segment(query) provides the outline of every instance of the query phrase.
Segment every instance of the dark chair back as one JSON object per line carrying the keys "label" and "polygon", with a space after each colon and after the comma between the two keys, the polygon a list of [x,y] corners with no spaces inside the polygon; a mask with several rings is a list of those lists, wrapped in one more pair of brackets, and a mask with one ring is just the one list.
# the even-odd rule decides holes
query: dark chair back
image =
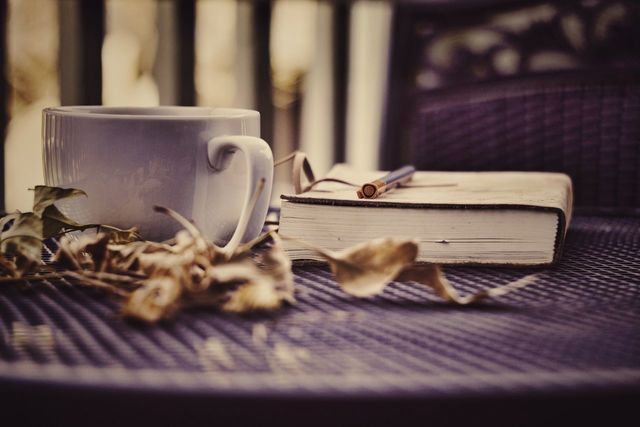
{"label": "dark chair back", "polygon": [[481,7],[473,4],[466,9],[434,10],[425,14],[425,5],[399,7],[396,14],[387,126],[382,155],[386,168],[409,162],[424,170],[532,170],[566,172],[574,180],[576,206],[627,208],[640,207],[640,7],[637,3],[611,2],[573,3],[561,6],[546,2],[536,5],[510,5],[517,2],[500,2],[499,6]]}

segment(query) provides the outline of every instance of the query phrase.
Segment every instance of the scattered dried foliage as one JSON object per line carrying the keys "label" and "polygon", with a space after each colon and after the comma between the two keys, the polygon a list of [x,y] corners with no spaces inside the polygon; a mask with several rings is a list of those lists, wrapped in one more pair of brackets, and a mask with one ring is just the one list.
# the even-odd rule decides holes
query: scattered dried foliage
{"label": "scattered dried foliage", "polygon": [[22,213],[18,212],[7,215],[0,220],[0,271],[0,275],[19,278],[37,269],[41,264],[41,253],[44,239],[60,236],[70,231],[80,231],[93,228],[106,230],[112,239],[123,242],[128,242],[139,239],[136,229],[122,230],[115,227],[96,224],[90,224],[82,225],[63,214],[54,204],[59,201],[86,195],[82,190],[43,186],[35,186],[34,191],[34,199],[33,212]]}
{"label": "scattered dried foliage", "polygon": [[[251,311],[274,310],[286,303],[294,304],[294,281],[291,262],[284,250],[281,240],[287,238],[271,231],[244,245],[234,241],[222,248],[207,240],[193,223],[171,209],[155,206],[155,211],[169,216],[184,227],[169,243],[140,241],[135,228],[124,230],[97,224],[82,225],[65,216],[55,205],[55,201],[86,195],[80,190],[38,186],[35,190],[33,213],[11,213],[0,220],[1,237],[0,282],[28,279],[32,282],[63,277],[73,284],[103,289],[123,299],[122,312],[125,316],[151,323],[167,318],[182,308],[198,306],[215,307],[224,311],[242,313]],[[310,246],[327,261],[338,283],[344,292],[359,297],[379,295],[390,281],[412,281],[428,286],[444,300],[455,304],[466,305],[488,297],[500,296],[534,282],[536,277],[532,275],[507,285],[462,297],[446,279],[438,265],[414,265],[419,248],[417,242],[410,239],[383,238],[369,241],[338,252]],[[55,260],[62,271],[53,272],[41,262],[42,240],[55,236],[62,236]],[[81,231],[96,227],[97,234],[63,235],[69,231]],[[248,206],[251,210],[264,186],[259,184]],[[252,249],[268,239],[272,244],[257,253]],[[239,232],[242,236],[247,223],[241,223]]]}
{"label": "scattered dried foliage", "polygon": [[149,242],[135,242],[127,244],[114,244],[106,234],[84,235],[78,238],[62,237],[56,260],[60,265],[79,274],[98,286],[125,297],[122,311],[124,315],[151,323],[170,316],[181,307],[212,306],[231,312],[241,312],[278,309],[284,302],[293,302],[293,279],[290,262],[284,253],[275,234],[273,245],[255,259],[249,257],[246,247],[240,248],[229,256],[225,250],[206,240],[196,226],[173,210],[157,207],[156,211],[166,214],[180,222],[186,228],[177,233],[172,244]]}

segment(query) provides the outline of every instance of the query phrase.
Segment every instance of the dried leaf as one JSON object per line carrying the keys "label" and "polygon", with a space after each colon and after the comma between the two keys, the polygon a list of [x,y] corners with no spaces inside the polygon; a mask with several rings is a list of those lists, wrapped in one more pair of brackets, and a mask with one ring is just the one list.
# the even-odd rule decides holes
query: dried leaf
{"label": "dried leaf", "polygon": [[164,275],[158,275],[150,279],[142,286],[133,292],[122,308],[123,315],[141,320],[149,323],[153,323],[172,314],[178,306],[177,302],[182,292],[182,288],[180,282],[180,274],[168,272]]}
{"label": "dried leaf", "polygon": [[44,209],[41,216],[43,224],[43,236],[45,239],[57,236],[62,233],[68,231],[83,231],[87,229],[97,227],[94,224],[82,225],[63,214],[56,206],[52,204]]}
{"label": "dried leaf", "polygon": [[295,287],[294,277],[292,271],[292,264],[290,259],[284,250],[280,237],[275,232],[271,233],[273,244],[260,257],[259,262],[263,265],[266,272],[272,276],[276,284],[276,289],[281,298],[286,301],[293,304],[295,301],[294,295]]}
{"label": "dried leaf", "polygon": [[401,273],[396,280],[401,281],[411,281],[426,285],[435,291],[435,293],[446,301],[461,305],[468,305],[489,297],[498,297],[522,288],[537,281],[537,274],[531,274],[520,279],[501,286],[486,290],[482,290],[466,296],[461,296],[453,286],[449,282],[443,274],[439,265],[421,265],[413,266]]}
{"label": "dried leaf", "polygon": [[214,259],[223,254],[223,249],[208,241],[203,236],[200,230],[190,221],[172,209],[160,206],[154,206],[154,211],[168,215],[182,225],[191,236],[193,240],[192,240],[191,244],[184,233],[178,233],[175,237],[179,246],[178,238],[182,238],[182,245],[195,245],[195,249],[202,254],[206,254],[209,258]]}
{"label": "dried leaf", "polygon": [[414,265],[401,272],[396,278],[397,281],[413,281],[427,286],[434,290],[437,295],[448,302],[457,302],[460,300],[460,296],[442,273],[440,266],[435,264],[422,264],[418,265]]}
{"label": "dried leaf", "polygon": [[17,211],[16,212],[9,214],[5,215],[4,217],[0,218],[0,233],[4,231],[5,231],[5,227],[12,221],[18,218],[21,214],[21,212]]}
{"label": "dried leaf", "polygon": [[122,288],[98,277],[92,276],[91,272],[84,271],[82,272],[67,271],[62,273],[61,277],[68,279],[73,279],[75,284],[79,286],[88,286],[104,290],[121,297],[127,297],[131,294],[129,291],[121,289]]}
{"label": "dried leaf", "polygon": [[128,229],[120,229],[116,227],[102,224],[97,228],[102,232],[107,232],[110,237],[110,242],[116,244],[125,244],[137,241],[141,239],[138,228],[136,227],[132,227]]}
{"label": "dried leaf", "polygon": [[107,258],[107,245],[109,240],[109,236],[105,234],[99,234],[95,235],[82,235],[78,237],[73,237],[65,236],[59,240],[59,248],[56,254],[55,259],[58,264],[63,267],[72,270],[85,270],[102,271],[106,270]]}
{"label": "dried leaf", "polygon": [[8,276],[13,279],[18,276],[17,270],[17,266],[13,260],[9,260],[0,255],[0,276],[2,276],[1,280]]}
{"label": "dried leaf", "polygon": [[101,229],[109,233],[113,242],[118,243],[125,243],[141,239],[136,228],[132,228],[124,230],[108,225],[92,224],[81,224],[65,215],[55,206],[55,202],[66,199],[82,196],[87,196],[85,192],[79,189],[42,186],[36,186],[34,190],[34,201],[33,212],[42,218],[43,224],[43,238],[55,237],[65,232],[72,231],[82,231],[93,228]]}
{"label": "dried leaf", "polygon": [[[42,239],[42,223],[39,217],[32,213],[21,213],[12,216],[13,222],[7,230],[0,233],[0,252],[5,256],[12,257],[15,264],[15,269],[9,273],[14,277],[20,277],[34,268],[41,263]],[[3,267],[7,267],[6,263]]]}
{"label": "dried leaf", "polygon": [[401,271],[414,262],[418,251],[417,241],[405,239],[381,238],[362,243],[338,252],[327,251],[319,248],[312,248],[327,260],[338,283],[345,292],[358,297],[365,297],[379,294],[383,290],[387,283],[394,279]]}
{"label": "dried leaf", "polygon": [[93,264],[91,270],[102,272],[106,271],[109,263],[108,252],[108,244],[110,240],[110,236],[106,234],[97,234],[95,240],[95,241],[89,243],[84,246],[84,252],[91,257]]}
{"label": "dried leaf", "polygon": [[241,257],[247,255],[252,249],[276,235],[274,230],[263,233],[254,239],[246,243],[239,245],[233,254],[233,258]]}
{"label": "dried leaf", "polygon": [[43,217],[43,214],[47,207],[53,206],[56,201],[81,196],[88,196],[84,191],[77,189],[69,188],[69,189],[39,185],[34,188],[34,196],[33,213],[39,217]]}
{"label": "dried leaf", "polygon": [[260,269],[251,260],[244,260],[233,262],[217,265],[208,272],[214,283],[210,288],[215,292],[223,292],[220,301],[220,308],[225,311],[241,313],[259,310],[271,310],[281,307],[283,299],[277,289],[277,284],[273,277]]}

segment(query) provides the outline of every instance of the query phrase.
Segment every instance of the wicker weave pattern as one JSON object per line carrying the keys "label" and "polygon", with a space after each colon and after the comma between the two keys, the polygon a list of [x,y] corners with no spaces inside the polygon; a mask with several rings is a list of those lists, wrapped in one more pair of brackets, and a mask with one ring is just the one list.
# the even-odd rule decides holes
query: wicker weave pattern
{"label": "wicker weave pattern", "polygon": [[418,109],[410,128],[410,156],[421,170],[509,170],[556,171],[568,173],[574,181],[575,201],[578,206],[640,207],[640,83],[615,84],[598,82],[578,83],[539,78],[516,84],[493,84],[444,96],[432,95],[417,96]]}
{"label": "wicker weave pattern", "polygon": [[[149,327],[118,319],[116,302],[100,292],[70,287],[62,283],[40,286],[4,286],[0,288],[0,379],[28,382],[50,382],[108,387],[177,390],[206,393],[278,393],[302,395],[331,394],[416,394],[439,397],[448,393],[495,393],[539,390],[640,387],[640,265],[636,262],[640,243],[640,218],[577,218],[570,231],[563,261],[553,269],[450,268],[446,272],[454,284],[463,291],[498,285],[534,273],[539,275],[539,283],[496,301],[465,309],[446,306],[427,290],[408,283],[394,283],[379,297],[360,301],[341,292],[324,268],[296,268],[299,303],[276,314],[243,317],[201,310],[181,313],[175,321]],[[31,324],[31,333],[19,332]]]}

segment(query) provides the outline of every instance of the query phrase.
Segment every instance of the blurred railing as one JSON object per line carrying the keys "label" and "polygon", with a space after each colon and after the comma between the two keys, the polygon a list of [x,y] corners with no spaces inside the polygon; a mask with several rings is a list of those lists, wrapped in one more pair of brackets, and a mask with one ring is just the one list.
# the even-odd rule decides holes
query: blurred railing
{"label": "blurred railing", "polygon": [[[2,142],[2,149],[0,149],[0,211],[4,211],[5,190],[4,179],[4,165],[5,161],[4,148],[4,142],[8,120],[7,85],[5,74],[1,71],[0,76],[0,107],[0,139]],[[0,70],[4,70],[6,66],[6,34],[7,0],[0,0]]]}
{"label": "blurred railing", "polygon": [[[236,0],[238,29],[230,36],[243,66],[228,66],[222,79],[205,69],[209,92],[223,88],[229,75],[245,93],[236,96],[236,105],[261,111],[262,136],[273,146],[276,156],[297,148],[324,156],[319,174],[332,163],[346,161],[360,167],[390,167],[412,160],[408,154],[412,101],[417,95],[432,105],[436,92],[479,82],[518,77],[531,71],[523,65],[533,63],[536,72],[562,71],[570,64],[582,65],[586,56],[587,64],[608,65],[614,51],[625,51],[634,61],[638,59],[637,34],[601,45],[591,59],[593,37],[582,40],[579,36],[592,26],[598,34],[607,28],[628,34],[620,21],[632,21],[635,15],[624,12],[636,2],[620,0],[601,0],[557,2],[538,0],[329,0],[306,1],[317,6],[315,20],[324,24],[322,36],[292,20],[290,14],[280,14],[283,2],[295,7],[304,2],[277,0]],[[105,64],[120,66],[117,48],[106,56],[104,47],[110,36],[110,6],[142,3],[111,0],[59,0],[56,4],[43,0],[42,5],[57,4],[57,23],[48,32],[59,33],[58,42],[45,45],[58,46],[57,67],[59,96],[46,98],[29,110],[34,122],[43,102],[59,102],[64,105],[138,102],[137,92],[119,88],[128,98],[102,99],[109,82]],[[204,16],[202,7],[220,4],[214,0],[155,0],[154,16],[140,16],[140,23],[154,21],[157,47],[152,66],[147,61],[144,71],[154,87],[153,100],[164,105],[185,105],[225,103],[229,97],[202,98],[200,59],[202,36],[196,21]],[[20,0],[0,0],[0,68],[7,70],[10,50],[7,43],[8,10]],[[4,140],[11,109],[7,107],[10,91],[4,71],[0,83],[0,131]],[[6,171],[4,157],[0,157],[2,184],[18,170],[32,170],[32,180],[37,176],[32,166],[10,164],[12,171]],[[296,30],[317,38],[301,50],[298,43],[285,43],[296,37]],[[35,135],[19,133],[12,138],[35,144]],[[596,10],[598,17],[583,18],[574,9]],[[284,73],[279,61],[284,51],[292,62]],[[306,54],[309,58],[292,60],[292,52]],[[0,204],[4,203],[6,188],[0,184]],[[521,26],[530,32],[532,36],[520,37]],[[311,80],[317,86],[309,91]],[[142,43],[136,49],[147,49]],[[226,40],[217,40],[224,47]]]}
{"label": "blurred railing", "polygon": [[[103,44],[107,30],[106,0],[59,0],[58,5],[59,40],[58,67],[59,101],[63,105],[98,105],[103,103],[103,63],[104,57]],[[195,39],[197,0],[157,0],[156,21],[158,43],[153,70],[153,78],[157,84],[159,103],[165,105],[196,105],[195,68],[196,64]],[[253,79],[247,86],[253,89],[253,107],[261,112],[263,138],[271,143],[274,136],[274,122],[276,118],[274,108],[274,86],[272,76],[272,59],[270,55],[270,41],[273,0],[239,1],[250,8],[251,23],[247,27],[251,50],[249,62],[252,66],[251,74]],[[332,117],[330,121],[331,153],[332,161],[344,161],[346,124],[350,13],[352,1],[320,1],[329,6],[331,11],[331,80],[331,103]],[[8,10],[12,5],[10,0],[0,0],[0,69],[4,70],[0,87],[0,131],[4,142],[10,111],[8,106],[10,93],[6,76],[8,52],[6,40],[8,28]],[[295,126],[292,132],[294,149],[297,144],[300,116],[299,107],[295,118],[284,122]],[[5,195],[4,160],[2,156],[0,163],[2,184],[0,188],[0,207],[4,208]]]}

